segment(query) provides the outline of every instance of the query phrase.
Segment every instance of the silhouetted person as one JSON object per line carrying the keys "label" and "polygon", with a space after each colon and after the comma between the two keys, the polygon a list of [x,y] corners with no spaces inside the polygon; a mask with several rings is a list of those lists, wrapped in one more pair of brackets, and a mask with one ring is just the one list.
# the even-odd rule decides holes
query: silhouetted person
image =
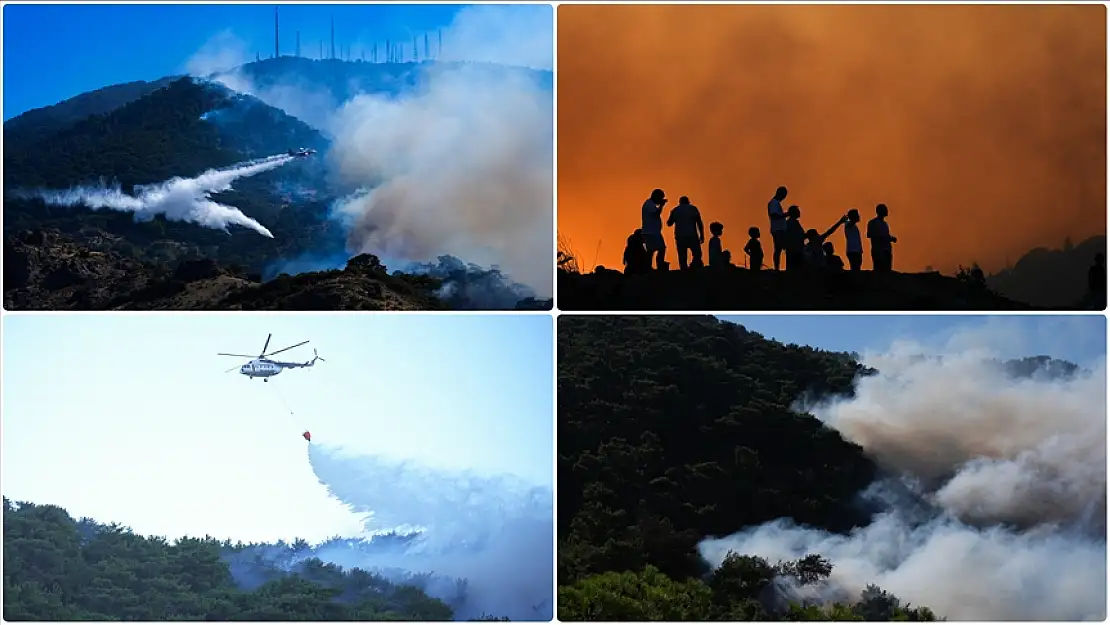
{"label": "silhouetted person", "polygon": [[662,233],[662,210],[667,202],[664,191],[660,189],[654,189],[649,197],[642,205],[642,225],[641,229],[644,243],[649,255],[655,254],[656,268],[662,271],[665,267],[666,246]]}
{"label": "silhouetted person", "polygon": [[804,267],[805,257],[805,247],[806,233],[800,222],[800,208],[794,204],[787,209],[786,228],[783,234],[783,246],[786,258],[786,270],[796,270]]}
{"label": "silhouetted person", "polygon": [[1105,256],[1102,252],[1096,255],[1094,263],[1088,270],[1088,286],[1089,296],[1096,310],[1102,310],[1106,308],[1107,282],[1107,277],[1105,260]]}
{"label": "silhouetted person", "polygon": [[750,238],[743,250],[749,259],[749,268],[754,271],[762,270],[764,254],[760,239],[760,231],[758,227],[750,227],[748,233]]}
{"label": "silhouetted person", "polygon": [[709,227],[711,237],[708,246],[709,267],[714,268],[721,268],[727,266],[728,262],[725,255],[728,251],[722,249],[722,242],[721,237],[723,233],[723,225],[719,222],[712,222]]}
{"label": "silhouetted person", "polygon": [[786,248],[784,236],[787,229],[786,219],[781,202],[788,196],[788,189],[784,186],[779,186],[773,197],[768,204],[768,213],[770,221],[770,228],[773,244],[773,266],[776,271],[780,269],[781,257]]}
{"label": "silhouetted person", "polygon": [[889,226],[886,221],[888,210],[887,205],[879,203],[876,207],[876,217],[869,221],[867,227],[867,236],[871,242],[871,253],[874,272],[892,272],[892,244],[898,240],[890,234]]}
{"label": "silhouetted person", "polygon": [[823,249],[825,256],[825,265],[827,269],[834,271],[842,271],[844,268],[844,262],[839,256],[835,254],[834,246],[832,242],[825,242],[823,245]]}
{"label": "silhouetted person", "polygon": [[642,230],[638,229],[628,237],[626,246],[623,256],[623,261],[626,274],[648,273],[651,268],[651,257],[644,245]]}
{"label": "silhouetted person", "polygon": [[848,220],[845,224],[845,249],[848,262],[851,271],[860,271],[862,267],[863,257],[864,253],[861,234],[858,225],[861,219],[858,209],[853,208],[848,211],[847,216]]}
{"label": "silhouetted person", "polygon": [[805,262],[815,268],[821,268],[826,266],[826,255],[824,246],[828,238],[843,224],[847,222],[848,216],[843,216],[832,226],[825,233],[820,233],[815,229],[809,229],[805,234],[807,242],[805,250]]}
{"label": "silhouetted person", "polygon": [[687,252],[692,252],[692,266],[696,268],[701,267],[703,263],[701,246],[704,242],[704,225],[698,208],[690,202],[688,196],[681,196],[678,204],[670,213],[666,222],[668,226],[673,226],[680,271],[688,268],[687,259]]}

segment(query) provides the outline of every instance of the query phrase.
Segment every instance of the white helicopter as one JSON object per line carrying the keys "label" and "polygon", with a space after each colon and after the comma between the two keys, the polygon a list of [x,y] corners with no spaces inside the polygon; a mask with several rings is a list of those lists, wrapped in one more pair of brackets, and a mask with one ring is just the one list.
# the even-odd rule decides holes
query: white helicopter
{"label": "white helicopter", "polygon": [[290,369],[312,367],[317,360],[327,361],[317,355],[314,348],[314,358],[310,361],[303,363],[286,362],[271,360],[270,356],[307,344],[309,340],[270,353],[266,353],[272,334],[268,336],[262,352],[256,357],[240,354],[219,353],[218,355],[246,358],[252,359],[248,362],[238,367],[229,368],[225,373],[229,373],[236,370],[252,379],[257,378],[262,378],[264,382],[268,382],[268,378],[278,375],[284,369]]}

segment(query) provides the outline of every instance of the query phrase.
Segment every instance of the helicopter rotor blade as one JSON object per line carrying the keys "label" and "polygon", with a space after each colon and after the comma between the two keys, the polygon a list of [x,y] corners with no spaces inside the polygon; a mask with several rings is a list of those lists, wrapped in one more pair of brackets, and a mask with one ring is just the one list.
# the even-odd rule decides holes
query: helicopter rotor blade
{"label": "helicopter rotor blade", "polygon": [[255,358],[255,356],[238,354],[222,353],[218,353],[217,355],[225,356],[229,356],[245,358]]}
{"label": "helicopter rotor blade", "polygon": [[272,333],[268,333],[268,336],[264,345],[263,349],[260,353],[260,358],[265,356],[268,345],[272,337]]}
{"label": "helicopter rotor blade", "polygon": [[307,344],[310,341],[306,341],[269,353],[264,353],[262,357],[267,357],[272,356],[285,351]]}

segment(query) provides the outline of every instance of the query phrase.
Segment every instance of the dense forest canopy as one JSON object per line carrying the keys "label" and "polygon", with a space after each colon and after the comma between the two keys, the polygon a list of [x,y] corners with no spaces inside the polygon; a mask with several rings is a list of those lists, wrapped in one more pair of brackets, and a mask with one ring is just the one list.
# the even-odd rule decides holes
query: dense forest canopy
{"label": "dense forest canopy", "polygon": [[[212,538],[183,538],[175,541],[137,535],[119,524],[104,524],[85,518],[76,521],[61,507],[14,502],[4,497],[4,620],[82,620],[247,620],[371,621],[385,620],[452,621],[452,608],[413,585],[391,583],[385,577],[356,568],[348,570],[310,558],[284,568],[275,552],[297,553],[307,545],[302,541],[269,545],[233,543]],[[482,620],[508,620],[491,617]]]}
{"label": "dense forest canopy", "polygon": [[[941,617],[925,607],[911,606],[874,584],[861,583],[859,595],[841,594],[831,600],[833,563],[820,554],[773,562],[749,553],[729,553],[710,566],[705,544],[748,528],[771,527],[780,520],[836,537],[871,525],[882,508],[867,495],[886,477],[866,450],[799,407],[815,400],[853,402],[864,380],[882,381],[884,375],[857,362],[858,356],[771,341],[736,324],[709,317],[562,317],[558,326],[559,461],[558,555],[559,617],[564,620],[930,620]],[[1015,385],[1058,384],[1082,373],[1076,365],[1041,356],[1019,360],[985,362],[1002,379],[1015,378]],[[919,366],[944,367],[930,357],[909,358]]]}

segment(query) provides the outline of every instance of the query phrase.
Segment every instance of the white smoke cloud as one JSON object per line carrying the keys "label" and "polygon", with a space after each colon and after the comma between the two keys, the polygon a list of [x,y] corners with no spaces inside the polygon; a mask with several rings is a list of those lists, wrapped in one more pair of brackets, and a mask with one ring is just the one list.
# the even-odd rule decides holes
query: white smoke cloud
{"label": "white smoke cloud", "polygon": [[1106,616],[1106,361],[1070,378],[1012,378],[998,365],[990,345],[1016,340],[996,324],[984,335],[962,333],[947,343],[960,348],[936,357],[922,358],[925,347],[904,342],[886,353],[865,355],[864,360],[881,374],[859,380],[854,399],[818,403],[808,410],[847,439],[860,444],[888,475],[897,476],[936,511],[925,520],[910,506],[895,503],[892,510],[849,536],[836,536],[780,520],[727,537],[703,542],[700,551],[709,563],[720,564],[728,550],[765,557],[771,561],[795,559],[809,553],[821,553],[834,565],[830,588],[817,591],[826,599],[856,595],[871,582],[914,604],[925,605],[953,620],[1104,620]]}
{"label": "white smoke cloud", "polygon": [[513,620],[550,620],[552,616],[553,561],[553,494],[550,488],[531,486],[510,476],[492,477],[430,469],[411,463],[389,462],[375,456],[351,455],[317,445],[308,447],[313,471],[332,495],[365,519],[367,534],[399,528],[421,528],[421,540],[404,551],[368,553],[342,548],[317,548],[315,556],[345,567],[358,567],[367,570],[398,568],[414,572],[431,572],[451,578],[464,578],[468,581],[467,603],[456,607],[456,619],[478,618],[484,614],[507,616]]}
{"label": "white smoke cloud", "polygon": [[150,221],[157,215],[164,215],[168,220],[191,222],[210,228],[225,230],[231,225],[247,227],[269,238],[274,238],[268,229],[236,208],[218,203],[210,198],[211,194],[229,190],[236,179],[253,176],[279,167],[293,160],[289,155],[279,155],[243,163],[227,168],[209,170],[194,178],[175,178],[159,183],[135,186],[133,195],[126,194],[117,186],[81,186],[63,190],[16,191],[17,196],[40,199],[49,204],[61,206],[86,206],[93,210],[106,209],[132,213],[136,221]]}
{"label": "white smoke cloud", "polygon": [[185,72],[194,77],[206,77],[214,74],[234,72],[234,70],[251,60],[248,44],[239,38],[231,30],[225,30],[213,36],[192,56],[187,60],[184,66]]}
{"label": "white smoke cloud", "polygon": [[395,99],[363,95],[345,104],[336,119],[336,139],[328,158],[339,183],[349,188],[372,187],[371,191],[352,195],[336,209],[349,226],[348,247],[353,254],[366,251],[412,261],[427,261],[447,253],[484,266],[498,265],[509,276],[548,297],[552,291],[552,105],[550,93],[520,73],[464,65],[443,71],[431,70],[423,90]]}
{"label": "white smoke cloud", "polygon": [[[462,8],[443,32],[444,52],[438,60],[497,63],[517,68],[464,65],[424,66],[419,88],[398,97],[362,94],[342,103],[336,95],[295,77],[262,88],[241,71],[222,68],[225,59],[244,58],[234,38],[215,39],[188,64],[191,72],[257,98],[315,127],[334,141],[326,160],[335,170],[334,181],[347,196],[334,215],[351,227],[347,250],[352,254],[368,252],[406,262],[431,262],[441,255],[452,255],[483,266],[497,266],[513,280],[527,285],[543,298],[553,292],[551,262],[553,255],[553,115],[552,90],[531,80],[521,67],[549,69],[553,66],[553,9],[549,6],[476,5]],[[227,41],[228,53],[220,50],[219,41]]]}
{"label": "white smoke cloud", "polygon": [[444,34],[444,50],[440,60],[455,61],[484,62],[546,70],[553,70],[554,46],[551,8],[546,5],[471,5],[460,10]]}

